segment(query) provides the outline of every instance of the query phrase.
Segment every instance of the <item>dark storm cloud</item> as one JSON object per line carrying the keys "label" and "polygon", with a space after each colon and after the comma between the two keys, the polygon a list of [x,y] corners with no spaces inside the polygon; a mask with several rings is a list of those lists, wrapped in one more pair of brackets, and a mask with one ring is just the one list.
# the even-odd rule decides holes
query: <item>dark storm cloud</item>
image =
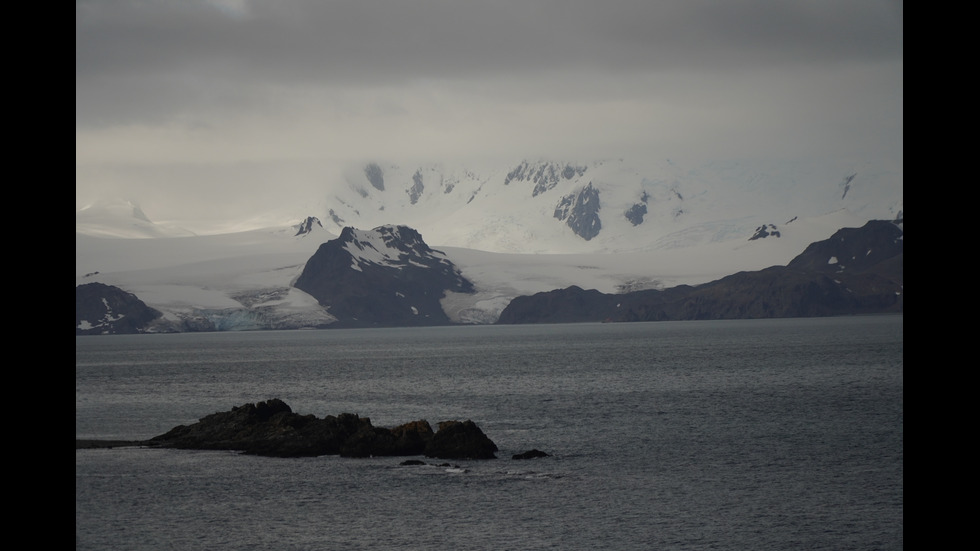
{"label": "dark storm cloud", "polygon": [[391,86],[413,79],[490,79],[517,80],[557,74],[584,79],[660,72],[727,72],[777,69],[798,70],[802,66],[876,61],[901,58],[901,5],[887,2],[750,0],[661,2],[620,0],[595,1],[547,0],[464,2],[456,0],[320,1],[241,2],[238,12],[222,8],[220,2],[162,1],[83,1],[76,4],[76,116],[83,123],[178,112],[188,104],[235,105],[264,86],[315,85],[342,86]]}
{"label": "dark storm cloud", "polygon": [[902,3],[888,0],[81,0],[76,2],[76,204],[106,195],[154,202],[150,210],[179,218],[212,217],[219,206],[228,212],[266,209],[269,184],[319,191],[332,168],[353,159],[505,163],[530,156],[587,159],[612,157],[692,159],[749,158],[873,159],[902,174],[903,92]]}

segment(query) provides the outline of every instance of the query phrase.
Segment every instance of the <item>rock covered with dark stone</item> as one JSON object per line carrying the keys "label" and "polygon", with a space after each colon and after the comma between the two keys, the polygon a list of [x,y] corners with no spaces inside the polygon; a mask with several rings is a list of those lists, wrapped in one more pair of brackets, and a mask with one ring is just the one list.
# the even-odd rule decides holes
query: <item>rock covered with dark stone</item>
{"label": "rock covered with dark stone", "polygon": [[554,218],[564,222],[577,235],[588,241],[597,236],[601,230],[599,191],[590,183],[577,193],[565,196],[559,201],[554,212]]}
{"label": "rock covered with dark stone", "polygon": [[776,225],[772,224],[765,224],[756,228],[756,229],[752,237],[749,238],[750,241],[770,237],[779,238],[781,234]]}
{"label": "rock covered with dark stone", "polygon": [[572,323],[586,321],[601,321],[610,317],[616,310],[616,306],[621,300],[621,295],[607,294],[594,289],[585,290],[577,286],[571,286],[567,288],[537,293],[533,295],[515,297],[502,312],[496,323],[501,324],[546,323]]}
{"label": "rock covered with dark stone", "polygon": [[625,218],[630,221],[633,226],[641,225],[648,211],[647,206],[650,196],[645,190],[641,194],[639,202],[635,203],[624,212]]}
{"label": "rock covered with dark stone", "polygon": [[849,228],[838,231],[830,239],[812,244],[786,266],[773,266],[762,270],[736,273],[702,285],[642,290],[619,294],[613,294],[573,287],[514,298],[499,316],[497,324],[648,321],[812,317],[891,313],[904,312],[903,266],[903,229],[898,222],[872,221],[860,228]]}
{"label": "rock covered with dark stone", "polygon": [[534,183],[532,198],[553,188],[564,180],[571,180],[584,174],[588,168],[581,166],[576,166],[569,164],[562,164],[551,162],[532,163],[525,160],[505,176],[504,185],[508,185],[512,182],[518,181]]}
{"label": "rock covered with dark stone", "polygon": [[626,210],[624,213],[625,218],[630,221],[633,226],[641,225],[648,211],[646,203],[636,203]]}
{"label": "rock covered with dark stone", "polygon": [[440,302],[447,292],[473,293],[474,286],[442,252],[430,248],[417,231],[406,226],[385,225],[366,231],[346,226],[338,238],[322,244],[309,260],[293,286],[312,296],[337,319],[335,327],[408,326],[446,325],[451,323]]}
{"label": "rock covered with dark stone", "polygon": [[[900,223],[873,219],[860,228],[843,228],[835,232],[829,239],[812,243],[788,264],[788,268],[831,274],[881,272],[880,268],[891,261],[902,259],[904,248],[903,229]],[[891,275],[901,275],[900,271]],[[893,264],[887,264],[891,269]]]}
{"label": "rock covered with dark stone", "polygon": [[424,181],[421,169],[418,169],[413,176],[413,184],[406,192],[409,196],[411,204],[416,204],[423,193],[425,188]]}
{"label": "rock covered with dark stone", "polygon": [[208,450],[234,450],[253,455],[277,457],[309,457],[327,455],[339,455],[345,457],[396,456],[423,455],[445,459],[493,459],[497,446],[471,421],[448,421],[440,423],[438,432],[434,432],[426,420],[418,420],[391,428],[375,427],[368,418],[349,413],[319,418],[311,414],[297,415],[282,399],[271,400],[234,407],[229,411],[211,414],[190,425],[180,425],[141,444],[155,447]]}
{"label": "rock covered with dark stone", "polygon": [[161,317],[162,313],[148,306],[135,295],[115,286],[94,282],[76,286],[76,335],[127,334],[146,333],[154,321]]}
{"label": "rock covered with dark stone", "polygon": [[439,429],[425,447],[424,456],[443,459],[491,459],[496,457],[495,453],[498,449],[494,442],[486,436],[478,426],[470,420],[465,421],[447,421],[439,423]]}
{"label": "rock covered with dark stone", "polygon": [[550,454],[537,449],[533,449],[512,456],[512,459],[517,460],[532,459],[546,457],[550,457]]}
{"label": "rock covered with dark stone", "polygon": [[342,447],[357,432],[370,429],[370,421],[353,414],[344,414],[319,419],[312,415],[300,415],[293,412],[289,406],[279,399],[233,407],[230,411],[213,413],[190,425],[180,425],[163,434],[148,440],[152,446],[186,449],[236,450],[255,455],[290,457],[330,455],[340,454]]}
{"label": "rock covered with dark stone", "polygon": [[322,225],[319,219],[313,216],[309,216],[302,222],[299,225],[295,226],[297,230],[296,236],[306,235],[311,233],[314,229],[316,227],[322,228]]}

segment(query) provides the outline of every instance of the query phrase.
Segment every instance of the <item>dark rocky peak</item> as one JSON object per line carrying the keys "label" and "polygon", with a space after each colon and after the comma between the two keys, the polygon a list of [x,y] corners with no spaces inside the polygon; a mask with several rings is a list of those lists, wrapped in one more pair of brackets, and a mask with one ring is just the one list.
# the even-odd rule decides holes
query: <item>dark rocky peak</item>
{"label": "dark rocky peak", "polygon": [[337,239],[323,243],[307,263],[293,286],[310,294],[336,318],[339,326],[441,325],[450,323],[440,303],[446,291],[472,293],[473,286],[442,252],[430,248],[417,231],[407,226],[385,225],[366,231],[346,226]]}
{"label": "dark rocky peak", "polygon": [[447,262],[444,252],[433,250],[426,244],[418,231],[407,226],[397,225],[383,225],[367,232],[346,226],[337,240],[351,255],[357,265],[368,264],[375,264],[393,267],[405,267],[413,264],[430,266]]}
{"label": "dark rocky peak", "polygon": [[649,194],[643,190],[639,202],[635,203],[624,212],[624,217],[634,226],[641,225],[648,210],[647,205],[649,198]]}
{"label": "dark rocky peak", "polygon": [[124,334],[146,333],[152,321],[161,317],[162,313],[148,306],[133,294],[111,285],[95,282],[76,286],[76,335]]}
{"label": "dark rocky peak", "polygon": [[827,273],[851,272],[859,273],[895,257],[900,257],[903,253],[903,229],[892,221],[873,220],[858,228],[842,228],[826,240],[812,243],[798,256],[786,265],[791,268]]}
{"label": "dark rocky peak", "polygon": [[904,304],[902,227],[890,221],[871,221],[861,228],[846,228],[838,231],[829,239],[814,243],[786,266],[774,266],[758,271],[736,273],[703,285],[639,290],[615,295],[574,287],[514,298],[499,316],[498,324],[609,321],[621,322],[714,319],[744,319],[854,315],[904,312]]}
{"label": "dark rocky peak", "polygon": [[505,178],[504,184],[507,185],[513,181],[533,182],[535,185],[532,192],[532,197],[551,189],[563,180],[569,180],[583,175],[586,171],[586,167],[551,162],[533,163],[523,161],[520,165],[509,172]]}
{"label": "dark rocky peak", "polygon": [[296,226],[297,232],[294,236],[299,236],[308,234],[313,231],[314,227],[318,227],[322,228],[322,223],[315,217],[311,216]]}
{"label": "dark rocky peak", "polygon": [[749,240],[755,240],[764,238],[769,237],[780,237],[780,232],[774,224],[765,224],[756,228],[756,229],[752,237],[749,238]]}
{"label": "dark rocky peak", "polygon": [[600,204],[598,191],[591,182],[577,193],[564,196],[557,205],[554,214],[555,218],[564,222],[572,229],[574,233],[587,241],[597,236],[601,230],[601,221],[599,217]]}

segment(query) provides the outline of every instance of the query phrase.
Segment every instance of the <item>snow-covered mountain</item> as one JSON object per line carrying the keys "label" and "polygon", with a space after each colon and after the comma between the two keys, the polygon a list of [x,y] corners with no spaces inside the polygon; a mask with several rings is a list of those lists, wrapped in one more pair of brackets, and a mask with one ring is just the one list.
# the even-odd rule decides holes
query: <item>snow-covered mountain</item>
{"label": "snow-covered mountain", "polygon": [[149,238],[187,236],[193,236],[193,232],[177,227],[168,227],[155,223],[148,218],[139,205],[132,201],[121,199],[114,198],[106,200],[101,200],[76,210],[76,234],[109,238]]}
{"label": "snow-covered mountain", "polygon": [[395,223],[416,229],[427,243],[444,254],[474,286],[475,293],[447,293],[441,304],[452,322],[492,323],[513,297],[573,286],[610,293],[708,282],[733,273],[786,264],[813,242],[825,239],[842,227],[858,227],[872,219],[895,219],[902,211],[902,175],[843,167],[813,168],[792,164],[760,170],[741,163],[717,163],[686,169],[667,161],[639,166],[618,159],[586,163],[521,161],[505,166],[477,170],[435,164],[412,166],[371,162],[348,166],[329,179],[318,198],[303,200],[321,224],[297,219],[276,227],[213,235],[195,235],[185,230],[153,224],[136,204],[125,202],[95,204],[76,211],[76,285],[97,281],[132,293],[170,320],[205,319],[217,329],[291,328],[321,326],[332,319],[312,296],[292,286],[321,244],[337,238],[346,226],[366,230]]}
{"label": "snow-covered mountain", "polygon": [[679,248],[744,238],[762,225],[784,226],[791,220],[820,216],[840,210],[853,214],[857,225],[869,219],[893,219],[902,208],[902,176],[853,166],[808,166],[802,163],[786,163],[760,168],[747,163],[717,162],[692,168],[680,166],[668,160],[635,164],[619,159],[586,163],[546,161],[526,162],[479,170],[435,164],[411,166],[370,162],[349,166],[335,177],[319,199],[320,218],[328,230],[338,232],[345,226],[369,228],[392,222],[418,228],[434,245],[468,248],[501,253],[590,253],[631,252]]}
{"label": "snow-covered mountain", "polygon": [[451,323],[440,301],[446,293],[471,294],[475,289],[443,252],[435,250],[428,246],[417,231],[406,226],[385,225],[371,230],[358,230],[347,226],[338,238],[322,244],[309,260],[293,285],[311,295],[339,320],[338,326],[380,326],[445,325]]}

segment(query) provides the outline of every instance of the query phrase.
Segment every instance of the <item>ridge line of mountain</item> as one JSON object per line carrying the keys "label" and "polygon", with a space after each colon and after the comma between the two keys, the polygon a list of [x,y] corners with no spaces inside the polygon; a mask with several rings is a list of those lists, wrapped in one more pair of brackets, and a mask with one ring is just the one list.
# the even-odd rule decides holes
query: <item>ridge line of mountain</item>
{"label": "ridge line of mountain", "polygon": [[[826,240],[815,242],[785,266],[740,272],[701,285],[639,290],[610,295],[576,286],[512,298],[493,322],[503,324],[608,321],[612,322],[826,316],[903,312],[903,220],[890,221],[872,220],[860,228],[843,228]],[[317,300],[325,315],[314,323],[294,327],[284,326],[260,307],[230,314],[246,318],[252,325],[237,323],[223,326],[203,313],[180,320],[169,319],[133,294],[117,287],[96,282],[76,286],[76,335],[198,331],[217,331],[227,327],[262,329],[420,326],[453,324],[440,303],[447,293],[473,294],[477,289],[443,252],[429,248],[417,231],[406,226],[384,225],[369,231],[346,228],[337,239],[324,242],[307,262],[293,286]]]}

